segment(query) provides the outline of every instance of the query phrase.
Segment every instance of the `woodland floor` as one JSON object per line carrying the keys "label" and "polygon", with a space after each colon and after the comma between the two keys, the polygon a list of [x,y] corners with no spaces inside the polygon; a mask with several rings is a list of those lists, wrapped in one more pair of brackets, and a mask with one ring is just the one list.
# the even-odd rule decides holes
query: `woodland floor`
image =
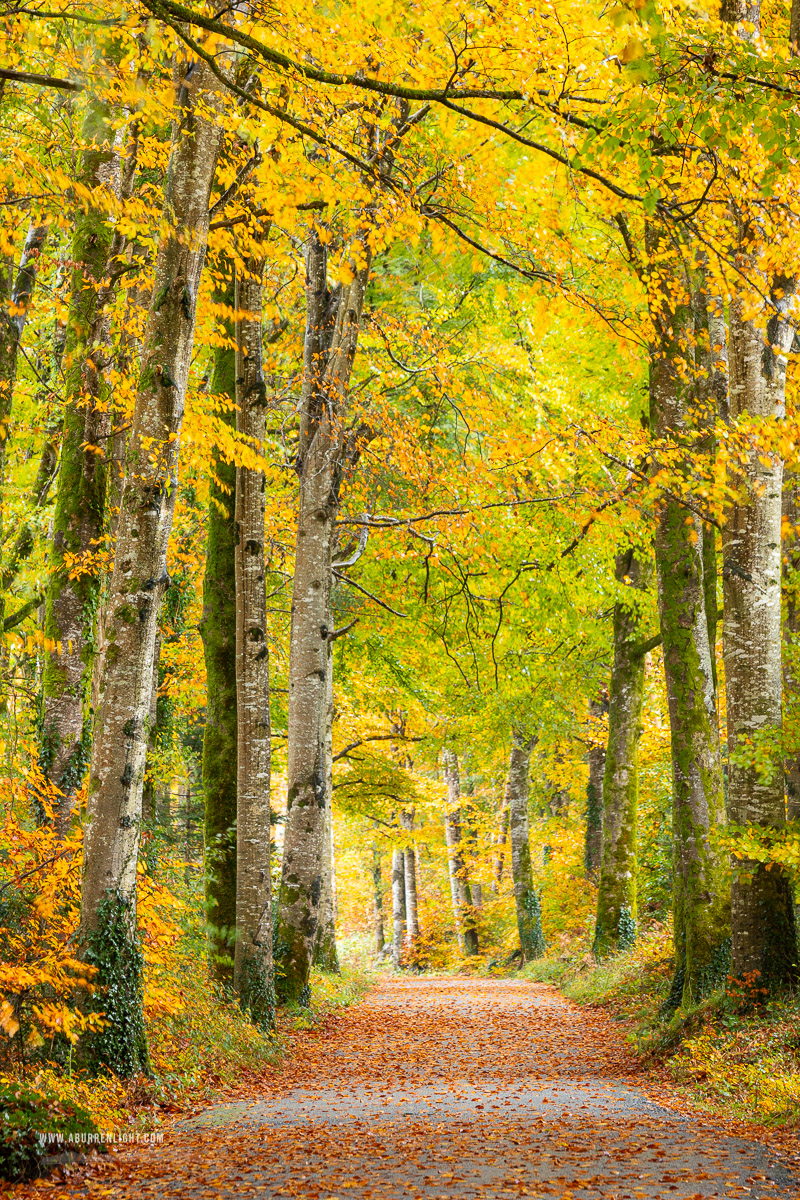
{"label": "woodland floor", "polygon": [[576,1200],[636,1200],[647,1197],[800,1197],[800,1179],[777,1163],[773,1148],[756,1135],[691,1110],[638,1075],[618,1025],[600,1010],[577,1007],[547,985],[509,980],[423,977],[382,982],[364,1001],[304,1035],[282,1067],[264,1076],[257,1096],[217,1105],[168,1134],[163,1145],[125,1150],[58,1187],[61,1196],[229,1198],[282,1196],[326,1200],[540,1196]]}

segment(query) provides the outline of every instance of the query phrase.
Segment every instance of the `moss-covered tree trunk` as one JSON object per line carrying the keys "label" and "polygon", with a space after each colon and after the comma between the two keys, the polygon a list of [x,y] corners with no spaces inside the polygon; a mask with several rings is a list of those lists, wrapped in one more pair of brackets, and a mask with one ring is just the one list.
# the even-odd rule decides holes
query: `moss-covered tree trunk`
{"label": "moss-covered tree trunk", "polygon": [[[203,643],[207,681],[206,720],[203,741],[202,776],[205,801],[204,833],[205,855],[205,898],[208,927],[207,944],[211,972],[218,981],[232,985],[236,918],[236,874],[237,738],[235,523],[236,467],[215,452],[209,498],[205,571],[203,586],[203,614],[200,627]],[[228,426],[235,428],[236,371],[232,319],[225,322],[229,343],[216,349],[210,394],[220,398],[218,415]],[[232,315],[236,306],[232,268],[227,286],[215,297]]]}
{"label": "moss-covered tree trunk", "polygon": [[167,551],[176,497],[180,437],[194,336],[198,287],[206,249],[209,198],[220,144],[220,132],[210,116],[219,104],[218,82],[203,62],[183,62],[181,69],[184,80],[191,70],[191,86],[181,83],[166,188],[164,215],[154,272],[154,285],[128,447],[114,561],[103,624],[105,647],[89,779],[81,912],[81,935],[85,956],[100,969],[96,980],[107,992],[99,1002],[105,1009],[109,995],[116,998],[112,1025],[85,1041],[83,1052],[124,1077],[148,1066],[143,1019],[141,965],[136,934],[136,876],[155,642],[161,598],[168,582]]}
{"label": "moss-covered tree trunk", "polygon": [[783,495],[784,534],[783,551],[785,608],[782,661],[784,713],[784,723],[790,748],[785,761],[785,778],[787,813],[789,820],[800,820],[800,488],[796,472],[785,472]]}
{"label": "moss-covered tree trunk", "polygon": [[[237,814],[236,929],[234,985],[242,1004],[259,1026],[270,1027],[274,1018],[274,996],[272,931],[270,799],[271,743],[265,568],[265,477],[261,468],[237,467],[235,563],[236,573],[236,643],[238,743],[237,768]],[[267,398],[262,366],[262,259],[248,257],[236,276],[236,372],[237,428],[244,441],[263,451],[266,434]]]}
{"label": "moss-covered tree trunk", "polygon": [[589,745],[587,753],[588,770],[584,857],[584,865],[587,878],[597,881],[599,875],[602,853],[602,793],[606,751],[606,738],[598,736],[596,729],[597,722],[608,714],[608,697],[605,692],[590,702],[590,714]]}
{"label": "moss-covered tree trunk", "polygon": [[[91,101],[85,122],[81,183],[92,197],[77,217],[71,252],[72,276],[64,355],[64,419],[45,608],[45,635],[50,644],[42,677],[41,762],[45,775],[61,793],[55,815],[58,830],[66,831],[89,754],[92,664],[95,652],[99,573],[92,557],[104,529],[106,490],[106,464],[103,452],[110,430],[108,391],[103,376],[109,353],[108,288],[103,288],[111,257],[122,248],[109,216],[110,199],[120,188],[121,164],[114,147],[113,113],[105,102]],[[80,574],[73,567],[83,557]]]}
{"label": "moss-covered tree trunk", "polygon": [[528,962],[541,956],[545,949],[541,926],[541,916],[539,898],[534,886],[531,865],[528,807],[530,759],[535,740],[514,729],[509,762],[507,791],[509,799],[509,826],[511,849],[511,865],[518,933],[523,961]]}
{"label": "moss-covered tree trunk", "polygon": [[280,1000],[304,1003],[308,997],[309,979],[320,911],[326,809],[330,804],[326,763],[327,678],[331,663],[329,651],[332,546],[342,475],[353,452],[346,426],[348,386],[357,344],[370,260],[366,235],[351,244],[350,281],[328,289],[326,251],[316,230],[311,231],[307,248],[307,313],[297,466],[299,478],[298,524],[293,585],[289,668],[287,806],[279,911],[275,952],[281,966],[276,983]]}
{"label": "moss-covered tree trunk", "polygon": [[619,556],[616,571],[618,581],[628,580],[632,595],[614,604],[613,633],[614,654],[609,690],[609,727],[603,783],[603,840],[594,943],[594,952],[598,959],[615,950],[626,948],[635,940],[637,912],[637,860],[638,754],[644,686],[644,657],[636,646],[640,628],[640,617],[634,591],[644,587],[648,576],[647,564],[633,550]]}
{"label": "moss-covered tree trunk", "polygon": [[[667,494],[657,502],[655,543],[659,609],[670,725],[673,787],[672,821],[674,874],[673,911],[676,969],[668,1004],[672,1007],[693,1005],[724,980],[729,964],[730,932],[729,882],[725,858],[715,844],[715,834],[725,817],[711,632],[716,630],[716,582],[713,543],[701,517]],[[650,310],[658,340],[650,352],[650,419],[655,436],[666,441],[685,440],[696,432],[702,446],[705,413],[693,409],[694,324],[689,281],[663,245],[664,239],[651,227],[647,242],[656,265],[651,275]],[[713,616],[710,621],[706,602],[713,604]]]}
{"label": "moss-covered tree trunk", "polygon": [[[786,821],[781,746],[781,503],[783,464],[778,454],[754,446],[741,468],[729,468],[735,498],[726,511],[723,534],[724,654],[726,685],[729,761],[729,811],[732,822],[768,831],[780,830]],[[732,972],[739,977],[759,972],[763,986],[777,992],[796,985],[798,977],[798,950],[791,881],[782,868],[739,859],[733,862],[732,909]],[[787,358],[794,332],[787,311],[792,293],[786,280],[773,296],[775,315],[760,323],[743,315],[744,302],[734,297],[730,313],[730,418],[742,416],[772,422],[783,417]]]}
{"label": "moss-covered tree trunk", "polygon": [[460,776],[458,757],[453,750],[445,750],[443,757],[444,769],[448,792],[445,808],[445,830],[454,918],[459,947],[469,956],[479,953],[478,933],[473,909],[467,860],[464,851],[462,831],[462,810]]}

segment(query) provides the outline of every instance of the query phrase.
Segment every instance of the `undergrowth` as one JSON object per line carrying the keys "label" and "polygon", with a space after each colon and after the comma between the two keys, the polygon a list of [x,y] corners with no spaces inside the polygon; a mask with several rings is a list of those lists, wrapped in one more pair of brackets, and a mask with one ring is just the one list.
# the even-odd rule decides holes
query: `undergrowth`
{"label": "undergrowth", "polygon": [[603,1005],[612,1016],[627,1025],[626,1037],[641,1060],[652,1066],[663,1066],[674,1083],[696,1104],[745,1120],[771,1125],[800,1124],[800,995],[752,1007],[752,998],[730,982],[694,1007],[665,1018],[662,1011],[672,977],[673,958],[670,928],[657,924],[644,931],[631,949],[597,963],[583,941],[524,966],[519,977],[555,984],[569,998],[579,1003]]}

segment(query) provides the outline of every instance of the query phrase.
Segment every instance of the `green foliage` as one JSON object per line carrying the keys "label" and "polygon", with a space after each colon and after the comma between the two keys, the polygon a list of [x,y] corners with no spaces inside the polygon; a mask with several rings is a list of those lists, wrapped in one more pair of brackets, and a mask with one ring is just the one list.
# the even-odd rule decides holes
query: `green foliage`
{"label": "green foliage", "polygon": [[132,927],[130,902],[116,892],[109,892],[100,906],[95,927],[87,936],[86,961],[96,968],[95,991],[87,999],[87,1010],[103,1013],[108,1023],[100,1030],[91,1032],[81,1044],[81,1056],[91,1071],[109,1070],[122,1078],[129,1078],[139,1073],[150,1074],[143,1006],[143,957],[137,934]]}
{"label": "green foliage", "polygon": [[0,1079],[0,1178],[14,1182],[30,1179],[45,1173],[59,1155],[85,1152],[90,1145],[103,1146],[103,1138],[90,1112],[73,1102],[66,1101],[45,1088],[15,1080]]}

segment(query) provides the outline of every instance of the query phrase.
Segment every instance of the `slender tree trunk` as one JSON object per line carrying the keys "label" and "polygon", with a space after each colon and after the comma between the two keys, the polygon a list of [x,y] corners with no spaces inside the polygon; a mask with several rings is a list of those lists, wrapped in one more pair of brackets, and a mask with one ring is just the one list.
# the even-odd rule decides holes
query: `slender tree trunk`
{"label": "slender tree trunk", "polygon": [[457,938],[460,949],[470,956],[479,952],[477,929],[474,916],[467,864],[463,850],[460,777],[458,759],[454,751],[446,750],[444,754],[444,766],[448,792],[445,813],[445,829],[448,852],[450,879]]}
{"label": "slender tree trunk", "polygon": [[[415,851],[413,841],[409,841],[405,848],[404,857],[404,872],[405,904],[407,919],[407,937],[409,944],[412,948],[414,944],[419,938],[420,932],[418,916],[418,901],[416,863]],[[401,825],[410,835],[413,830],[413,812],[403,811],[400,817]]]}
{"label": "slender tree trunk", "polygon": [[[314,958],[315,965],[328,972],[339,973],[339,965],[336,944],[335,899],[335,868],[333,838],[333,814],[332,809],[333,787],[333,726],[334,710],[333,687],[333,643],[329,638],[326,683],[325,750],[325,766],[328,796],[330,800],[325,809],[322,850],[322,889],[320,901],[320,912]],[[329,629],[333,629],[333,615],[329,612],[327,624]]]}
{"label": "slender tree trunk", "polygon": [[517,922],[523,961],[528,962],[544,954],[545,945],[542,933],[539,897],[534,887],[531,866],[528,809],[530,757],[535,741],[514,730],[508,770],[509,822],[512,862],[512,872]]}
{"label": "slender tree trunk", "polygon": [[[207,704],[203,743],[202,776],[205,801],[205,898],[208,927],[208,957],[213,976],[222,983],[232,984],[236,921],[236,842],[238,738],[236,648],[236,468],[215,452],[209,500],[205,573],[203,585],[203,615],[200,627],[203,643],[207,681]],[[236,370],[234,346],[230,345],[217,348],[210,392],[224,400],[218,416],[235,429]],[[236,302],[232,267],[228,285],[216,298],[233,314]],[[233,343],[232,321],[227,321],[227,333]]]}
{"label": "slender tree trunk", "polygon": [[[663,495],[657,503],[655,544],[660,622],[670,723],[673,787],[673,847],[674,869],[673,916],[676,970],[667,1007],[691,1006],[724,981],[730,962],[730,909],[726,861],[715,844],[715,833],[725,820],[713,656],[708,634],[716,632],[716,560],[712,539],[700,518],[675,499]],[[658,439],[685,441],[695,428],[699,439],[708,414],[691,412],[694,324],[688,283],[665,255],[662,240],[651,227],[648,240],[651,253],[662,264],[667,261],[666,274],[652,273],[651,311],[659,340],[651,355],[650,374],[651,425]],[[706,603],[713,603],[713,620],[709,620]],[[676,286],[684,286],[684,296],[676,295]]]}
{"label": "slender tree trunk", "polygon": [[405,912],[405,886],[404,851],[394,848],[392,859],[392,905],[393,927],[392,950],[393,965],[396,971],[400,969],[406,931]]}
{"label": "slender tree trunk", "polygon": [[81,915],[82,942],[87,959],[98,967],[97,983],[108,990],[98,1002],[107,1010],[109,994],[115,996],[112,1025],[85,1041],[92,1058],[125,1077],[148,1065],[142,1010],[141,956],[136,937],[136,874],[154,651],[160,603],[167,581],[167,550],[175,503],[181,426],[194,337],[197,294],[206,247],[209,197],[220,144],[220,131],[208,118],[218,105],[218,82],[203,62],[189,64],[192,86],[181,85],[178,101],[179,112],[168,169],[164,226],[155,266],[155,282],[128,447],[114,563],[103,624],[105,650],[89,782]]}
{"label": "slender tree trunk", "polygon": [[495,856],[491,891],[494,896],[498,895],[504,870],[509,821],[509,806],[507,785],[506,781],[497,818],[497,829],[495,839]]}
{"label": "slender tree trunk", "polygon": [[343,471],[356,452],[345,427],[347,390],[355,353],[369,269],[367,238],[352,246],[351,281],[328,290],[326,252],[316,231],[311,231],[307,254],[307,309],[300,437],[298,455],[299,501],[290,640],[288,742],[288,794],[276,953],[280,960],[279,993],[281,1000],[307,1003],[311,965],[319,918],[326,809],[330,804],[326,764],[327,675],[329,668],[331,565],[333,537]]}
{"label": "slender tree trunk", "polygon": [[[237,827],[236,932],[234,985],[243,1006],[257,1024],[268,1029],[274,1020],[274,991],[272,954],[270,794],[271,742],[265,572],[265,478],[262,470],[241,466],[237,469],[235,564],[238,751],[237,760]],[[263,260],[247,259],[236,280],[237,340],[236,386],[238,431],[251,446],[265,447],[267,400],[262,367],[262,282]]]}
{"label": "slender tree trunk", "polygon": [[[603,785],[603,843],[594,944],[595,955],[599,958],[614,950],[628,947],[635,939],[637,908],[637,856],[638,754],[644,686],[644,657],[634,646],[640,626],[638,611],[632,599],[617,602],[614,611],[614,654],[609,693],[609,729]],[[617,580],[630,578],[632,588],[642,588],[647,572],[645,566],[632,550],[618,558]]]}
{"label": "slender tree trunk", "polygon": [[[14,390],[16,380],[18,355],[36,279],[38,261],[48,233],[48,225],[31,219],[16,274],[11,279],[5,270],[0,273],[0,532],[4,532],[3,508],[4,504],[6,463]],[[5,588],[0,598],[0,630],[5,616]]]}
{"label": "slender tree trunk", "polygon": [[[727,510],[723,534],[724,644],[729,752],[729,812],[733,823],[771,830],[780,829],[786,823],[781,748],[781,500],[783,464],[777,453],[753,448],[738,475],[730,479],[738,494]],[[762,985],[777,992],[795,984],[798,977],[796,927],[790,880],[783,868],[735,859],[732,892],[732,972],[738,977],[760,972]],[[792,290],[786,292],[773,298],[778,314],[769,320],[765,333],[755,321],[742,318],[742,301],[735,297],[731,305],[730,338],[730,418],[745,416],[772,422],[783,417],[787,358],[794,330],[786,314]],[[753,746],[759,749],[757,766]]]}
{"label": "slender tree trunk", "polygon": [[372,843],[372,869],[373,891],[374,921],[375,949],[376,955],[382,955],[385,947],[385,932],[383,914],[383,893],[381,855],[375,843]]}
{"label": "slender tree trunk", "polygon": [[[599,875],[602,855],[602,830],[603,804],[602,793],[606,751],[605,739],[597,739],[594,731],[590,728],[590,744],[587,753],[588,769],[584,864],[587,878],[596,881]],[[601,696],[592,700],[590,704],[590,716],[596,720],[606,717],[608,710],[608,700],[604,691]]]}

